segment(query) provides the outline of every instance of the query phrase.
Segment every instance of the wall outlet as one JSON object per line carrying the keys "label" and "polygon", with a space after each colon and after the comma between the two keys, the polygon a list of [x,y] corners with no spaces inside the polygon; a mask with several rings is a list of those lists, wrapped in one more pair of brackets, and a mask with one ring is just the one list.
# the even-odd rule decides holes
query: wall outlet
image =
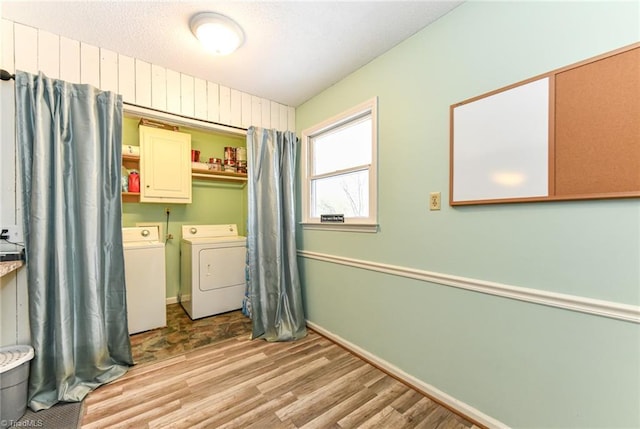
{"label": "wall outlet", "polygon": [[13,243],[22,243],[23,239],[22,235],[17,225],[11,225],[7,226],[2,226],[0,229],[0,236],[1,238]]}
{"label": "wall outlet", "polygon": [[429,209],[432,210],[440,210],[441,208],[441,193],[439,192],[432,192],[430,193],[429,202]]}

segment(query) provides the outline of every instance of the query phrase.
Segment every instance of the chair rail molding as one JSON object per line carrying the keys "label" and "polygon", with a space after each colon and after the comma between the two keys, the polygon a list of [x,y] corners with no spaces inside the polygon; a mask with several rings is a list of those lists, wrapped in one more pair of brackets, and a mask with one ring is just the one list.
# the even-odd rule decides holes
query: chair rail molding
{"label": "chair rail molding", "polygon": [[498,283],[399,266],[303,250],[298,250],[297,253],[299,257],[343,265],[422,281],[496,296],[553,307],[640,324],[640,306],[553,292]]}

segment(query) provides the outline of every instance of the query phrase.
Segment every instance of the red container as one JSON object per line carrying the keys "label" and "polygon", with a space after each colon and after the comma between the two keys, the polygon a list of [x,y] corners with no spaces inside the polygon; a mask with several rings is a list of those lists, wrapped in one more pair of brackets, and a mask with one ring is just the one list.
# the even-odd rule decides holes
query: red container
{"label": "red container", "polygon": [[140,192],[140,178],[138,173],[136,170],[132,170],[129,175],[128,182],[128,191],[131,192]]}
{"label": "red container", "polygon": [[191,150],[191,161],[194,162],[199,162],[200,158],[200,151],[198,150]]}

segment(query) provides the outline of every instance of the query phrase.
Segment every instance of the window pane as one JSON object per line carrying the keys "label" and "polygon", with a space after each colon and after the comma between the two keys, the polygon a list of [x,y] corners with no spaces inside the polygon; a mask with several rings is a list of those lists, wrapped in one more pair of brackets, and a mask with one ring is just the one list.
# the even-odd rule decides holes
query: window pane
{"label": "window pane", "polygon": [[312,182],[312,198],[311,217],[318,217],[322,214],[344,214],[345,218],[350,217],[369,217],[369,174],[368,170],[352,173],[340,175],[332,177],[314,180]]}
{"label": "window pane", "polygon": [[345,169],[356,166],[367,165],[371,163],[371,146],[372,136],[371,131],[372,125],[370,115],[363,118],[317,136],[312,139],[311,146],[313,157],[312,164],[314,168],[313,174],[317,175]]}

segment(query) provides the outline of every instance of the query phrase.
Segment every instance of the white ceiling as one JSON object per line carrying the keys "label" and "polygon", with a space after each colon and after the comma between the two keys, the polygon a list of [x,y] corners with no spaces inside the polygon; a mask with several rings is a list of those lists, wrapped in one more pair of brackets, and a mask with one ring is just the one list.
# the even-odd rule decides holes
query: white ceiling
{"label": "white ceiling", "polygon": [[[227,1],[194,2],[134,1],[9,1],[1,0],[1,15],[7,19],[110,50],[290,106],[297,106],[390,49],[459,5],[461,1]],[[244,45],[233,54],[225,57],[216,57],[206,54],[189,30],[189,18],[200,11],[212,11],[229,16],[243,27],[246,38]]]}

